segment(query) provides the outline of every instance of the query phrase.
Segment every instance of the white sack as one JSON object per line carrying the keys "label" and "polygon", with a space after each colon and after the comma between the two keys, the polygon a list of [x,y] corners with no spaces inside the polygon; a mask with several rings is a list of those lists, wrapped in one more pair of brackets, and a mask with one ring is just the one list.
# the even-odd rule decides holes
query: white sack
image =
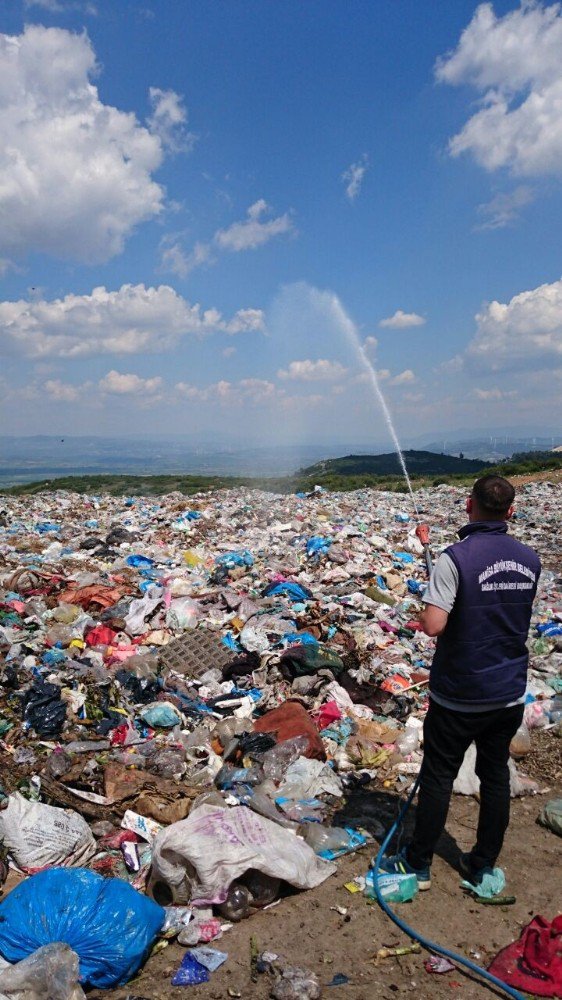
{"label": "white sack", "polygon": [[192,902],[199,905],[224,902],[232,882],[251,869],[256,869],[266,875],[283,880],[298,888],[306,889],[315,887],[336,871],[336,866],[321,860],[307,844],[290,831],[242,806],[226,809],[208,805],[203,805],[185,819],[173,824],[159,833],[154,843],[151,882],[164,881],[170,888],[175,899],[187,894]]}
{"label": "white sack", "polygon": [[52,866],[84,866],[97,851],[96,842],[86,821],[76,812],[25,799],[20,793],[16,792],[9,796],[7,809],[0,811],[0,840],[18,868],[30,873]]}

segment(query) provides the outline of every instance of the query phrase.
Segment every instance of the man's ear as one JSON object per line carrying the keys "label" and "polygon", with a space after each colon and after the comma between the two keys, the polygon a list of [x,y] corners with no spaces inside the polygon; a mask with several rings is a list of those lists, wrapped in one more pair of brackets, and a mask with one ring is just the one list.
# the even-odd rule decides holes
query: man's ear
{"label": "man's ear", "polygon": [[514,507],[512,504],[509,508],[505,517],[505,521],[511,519],[514,513]]}
{"label": "man's ear", "polygon": [[465,508],[468,515],[472,512],[473,504],[472,497],[468,496],[466,500],[466,503]]}

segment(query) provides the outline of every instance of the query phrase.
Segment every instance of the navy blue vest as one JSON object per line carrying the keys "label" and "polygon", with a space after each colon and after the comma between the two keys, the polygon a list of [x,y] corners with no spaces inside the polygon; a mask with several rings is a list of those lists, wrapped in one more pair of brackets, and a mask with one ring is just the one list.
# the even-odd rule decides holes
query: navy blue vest
{"label": "navy blue vest", "polygon": [[541,567],[538,555],[530,548],[508,535],[506,521],[483,521],[469,523],[458,532],[461,540],[445,550],[458,569],[459,577],[458,592],[444,631],[438,638],[430,676],[430,690],[443,697],[468,704],[507,703],[519,699],[525,693],[528,663],[527,641],[532,608]]}

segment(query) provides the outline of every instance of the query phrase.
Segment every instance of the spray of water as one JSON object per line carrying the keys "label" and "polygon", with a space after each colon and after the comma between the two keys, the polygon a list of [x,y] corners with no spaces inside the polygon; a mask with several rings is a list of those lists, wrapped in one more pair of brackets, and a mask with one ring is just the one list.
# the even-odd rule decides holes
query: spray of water
{"label": "spray of water", "polygon": [[339,322],[365,370],[369,378],[369,382],[378,401],[398,457],[402,472],[409,491],[416,517],[419,517],[419,512],[413,491],[411,482],[404,457],[388,405],[380,387],[376,371],[359,337],[356,327],[343,308],[338,298],[334,295],[332,301],[332,308],[338,316]]}

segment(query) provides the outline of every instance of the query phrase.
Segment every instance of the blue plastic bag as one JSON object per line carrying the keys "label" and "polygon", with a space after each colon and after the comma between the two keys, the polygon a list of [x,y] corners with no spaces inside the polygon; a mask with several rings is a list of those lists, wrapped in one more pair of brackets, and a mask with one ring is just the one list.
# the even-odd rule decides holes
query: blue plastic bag
{"label": "blue plastic bag", "polygon": [[308,556],[319,556],[327,553],[332,544],[332,540],[321,536],[313,536],[306,542],[306,551]]}
{"label": "blue plastic bag", "polygon": [[140,554],[134,554],[126,557],[126,562],[128,566],[133,567],[151,568],[155,565],[154,561],[150,558]]}
{"label": "blue plastic bag", "polygon": [[252,567],[254,562],[253,557],[248,550],[242,550],[240,551],[233,551],[217,557],[215,559],[215,563],[230,569],[243,566]]}
{"label": "blue plastic bag", "polygon": [[538,634],[547,637],[562,636],[562,624],[555,621],[551,621],[546,623],[538,624],[535,627]]}
{"label": "blue plastic bag", "polygon": [[293,601],[299,601],[311,599],[313,595],[311,591],[299,584],[289,581],[282,581],[284,582],[275,583],[268,585],[262,592],[262,596],[275,596],[284,595]]}
{"label": "blue plastic bag", "polygon": [[195,985],[209,981],[210,977],[209,972],[206,967],[199,962],[189,951],[183,957],[181,964],[171,980],[171,986]]}
{"label": "blue plastic bag", "polygon": [[78,954],[80,965],[80,980],[83,984],[103,988],[126,984],[138,971],[165,919],[164,909],[120,879],[106,879],[94,872],[84,869],[51,868],[32,876],[17,886],[0,904],[0,954],[11,963],[22,960],[44,945],[54,942],[65,942]]}

